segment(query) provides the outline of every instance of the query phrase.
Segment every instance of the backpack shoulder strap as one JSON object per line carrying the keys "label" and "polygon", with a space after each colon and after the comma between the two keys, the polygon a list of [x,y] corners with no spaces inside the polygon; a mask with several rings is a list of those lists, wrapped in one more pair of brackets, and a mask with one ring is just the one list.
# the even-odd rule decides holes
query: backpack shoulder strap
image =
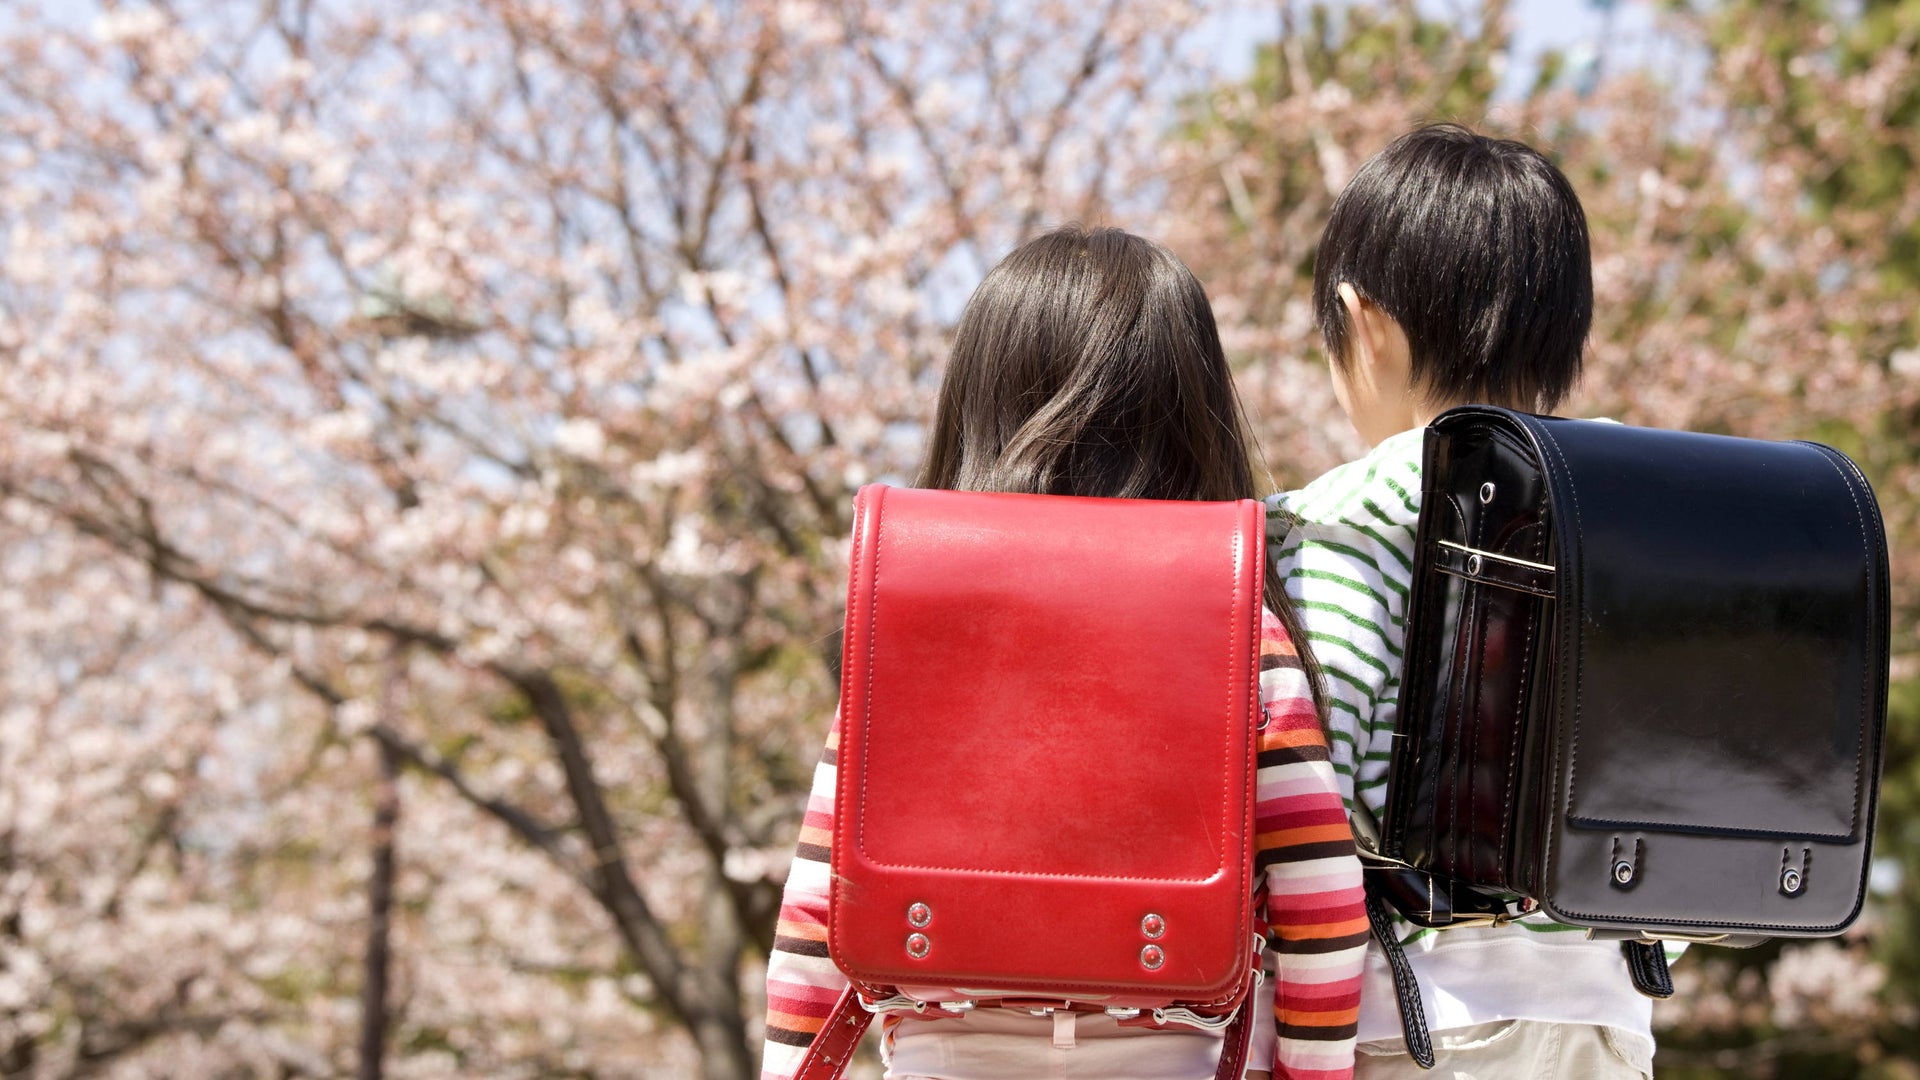
{"label": "backpack shoulder strap", "polygon": [[839,1080],[873,1019],[873,1014],[861,1007],[855,989],[849,985],[843,992],[809,1048],[794,1080]]}

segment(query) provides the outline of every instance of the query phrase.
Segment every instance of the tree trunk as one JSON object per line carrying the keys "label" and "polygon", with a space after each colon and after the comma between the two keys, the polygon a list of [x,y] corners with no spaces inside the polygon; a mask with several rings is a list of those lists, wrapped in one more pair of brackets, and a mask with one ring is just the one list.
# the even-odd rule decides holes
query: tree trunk
{"label": "tree trunk", "polygon": [[387,1003],[390,965],[390,931],[395,871],[395,833],[400,810],[398,787],[400,760],[392,747],[377,741],[380,769],[376,790],[371,870],[368,886],[369,917],[362,996],[362,1019],[359,1048],[358,1080],[382,1080],[389,1014]]}
{"label": "tree trunk", "polygon": [[[28,1077],[33,1075],[37,1054],[37,1042],[33,1036],[24,1034],[17,1037],[12,1043],[0,1046],[0,1077]],[[0,940],[9,939],[19,941],[22,928],[18,910],[9,910],[0,915]],[[0,833],[0,879],[14,870],[12,833]],[[5,971],[5,964],[0,962],[0,971]]]}
{"label": "tree trunk", "polygon": [[701,1056],[702,1080],[754,1080],[758,1075],[757,1055],[747,1044],[745,1025],[738,1009],[738,999],[737,995],[727,1000],[722,1007],[689,1019],[689,1024]]}
{"label": "tree trunk", "polygon": [[[695,1036],[700,1043],[708,1079],[755,1076],[755,1048],[748,1046],[739,985],[740,968],[748,936],[740,907],[728,901],[731,891],[722,859],[714,859],[705,868],[706,917],[700,952],[702,974],[713,986],[711,1000],[721,1005],[696,1021]],[[720,817],[726,816],[737,718],[734,709],[741,667],[738,642],[744,632],[746,602],[742,585],[730,583],[720,602],[720,631],[705,660],[706,698],[697,716],[700,769],[692,796]]]}

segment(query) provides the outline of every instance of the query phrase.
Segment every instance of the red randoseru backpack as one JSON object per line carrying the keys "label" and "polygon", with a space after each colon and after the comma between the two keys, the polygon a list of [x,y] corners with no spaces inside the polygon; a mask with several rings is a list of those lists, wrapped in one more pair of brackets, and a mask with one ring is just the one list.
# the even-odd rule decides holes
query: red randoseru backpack
{"label": "red randoseru backpack", "polygon": [[1127,1021],[1229,1028],[1219,1076],[1240,1076],[1261,944],[1253,928],[1255,740],[1259,713],[1258,648],[1264,562],[1264,511],[1258,502],[1170,502],[869,487],[857,498],[846,619],[829,951],[853,984],[811,1047],[801,1078],[837,1077],[874,1013],[895,1010],[937,1015],[990,1006],[1103,1011]]}

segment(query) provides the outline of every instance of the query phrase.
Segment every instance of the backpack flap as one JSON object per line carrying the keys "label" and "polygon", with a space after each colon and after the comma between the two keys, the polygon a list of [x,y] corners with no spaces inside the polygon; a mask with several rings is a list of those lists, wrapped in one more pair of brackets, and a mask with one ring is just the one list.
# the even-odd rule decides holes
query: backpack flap
{"label": "backpack flap", "polygon": [[1556,570],[1545,776],[1551,783],[1536,898],[1553,917],[1567,923],[1678,935],[1822,935],[1840,932],[1858,915],[1864,895],[1879,773],[1888,676],[1887,555],[1873,493],[1850,460],[1828,448],[1504,413],[1497,422],[1527,433],[1547,480]]}
{"label": "backpack flap", "polygon": [[1043,995],[1123,1006],[1231,1000],[1245,985],[1255,944],[1251,927],[1253,808],[1264,519],[1259,503],[1152,502],[871,487],[861,490],[856,506],[846,630],[829,942],[832,958],[854,981],[870,987],[953,987],[966,997]]}

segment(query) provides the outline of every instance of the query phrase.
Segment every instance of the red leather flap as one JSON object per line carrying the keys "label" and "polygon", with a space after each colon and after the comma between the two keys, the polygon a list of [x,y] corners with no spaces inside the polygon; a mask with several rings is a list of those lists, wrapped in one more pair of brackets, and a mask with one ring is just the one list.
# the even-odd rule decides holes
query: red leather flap
{"label": "red leather flap", "polygon": [[[1171,999],[1227,991],[1243,977],[1251,945],[1248,923],[1264,514],[1259,504],[1108,500],[874,487],[863,488],[857,504],[846,634],[831,948],[841,966],[865,981],[993,987],[1079,986],[1089,993],[1161,987]],[[1156,939],[1140,930],[1149,913],[1166,924]],[[1141,963],[1147,944],[1160,946],[1158,967]],[[926,926],[912,925],[909,908],[926,904]]]}

